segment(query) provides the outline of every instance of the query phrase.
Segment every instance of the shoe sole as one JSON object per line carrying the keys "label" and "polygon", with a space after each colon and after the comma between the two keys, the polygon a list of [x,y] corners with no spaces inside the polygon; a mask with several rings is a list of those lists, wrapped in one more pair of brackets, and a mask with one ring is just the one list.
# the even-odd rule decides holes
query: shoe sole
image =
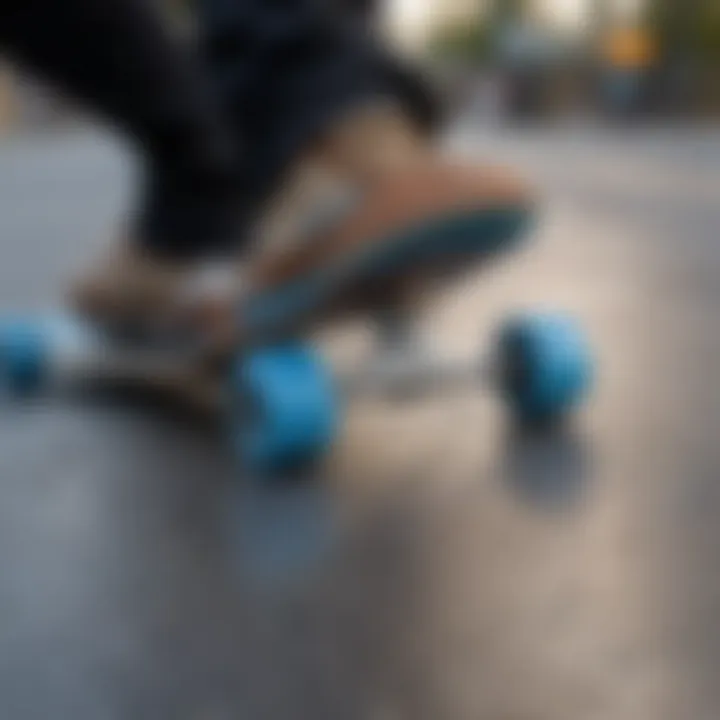
{"label": "shoe sole", "polygon": [[[402,285],[403,281],[428,272],[434,276],[443,276],[449,281],[472,266],[515,248],[531,222],[531,212],[528,208],[508,207],[461,212],[427,221],[421,225],[395,233],[353,252],[345,254],[299,278],[245,300],[237,318],[242,344],[252,344],[285,335],[302,333],[310,325],[321,324],[326,317],[336,314],[352,291],[365,284],[376,285],[376,280],[391,285]],[[370,313],[383,307],[385,295],[379,293],[367,292],[352,304],[356,312]]]}

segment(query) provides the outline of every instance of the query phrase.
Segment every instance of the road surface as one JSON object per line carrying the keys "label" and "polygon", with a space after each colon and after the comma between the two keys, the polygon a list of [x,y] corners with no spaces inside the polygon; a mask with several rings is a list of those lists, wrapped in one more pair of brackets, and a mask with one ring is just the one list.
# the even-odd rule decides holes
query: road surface
{"label": "road surface", "polygon": [[[514,163],[530,175],[545,195],[541,225],[524,251],[441,298],[426,320],[433,342],[450,353],[472,352],[507,308],[541,305],[571,309],[586,323],[599,356],[600,377],[595,399],[568,432],[540,443],[512,433],[500,408],[488,395],[463,392],[402,408],[368,400],[352,408],[341,442],[322,475],[303,487],[264,491],[238,477],[220,438],[207,429],[124,402],[72,402],[0,409],[0,716],[5,720],[223,720],[227,719],[430,720],[712,720],[720,714],[720,584],[717,573],[720,544],[720,393],[716,374],[720,363],[720,133],[712,131],[563,129],[496,132],[462,126],[450,143],[458,154]],[[94,257],[127,202],[133,172],[123,149],[88,131],[65,136],[5,140],[0,147],[0,307],[5,311],[54,307],[66,279]],[[339,356],[363,339],[351,334],[328,341]]]}

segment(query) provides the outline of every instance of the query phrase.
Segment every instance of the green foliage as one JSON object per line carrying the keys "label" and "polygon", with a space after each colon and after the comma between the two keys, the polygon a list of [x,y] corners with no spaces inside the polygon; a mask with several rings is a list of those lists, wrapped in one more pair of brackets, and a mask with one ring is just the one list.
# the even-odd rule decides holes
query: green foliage
{"label": "green foliage", "polygon": [[460,23],[445,28],[437,33],[431,40],[429,46],[430,53],[436,57],[445,60],[470,65],[476,65],[484,63],[487,59],[490,52],[490,35],[488,25],[480,19],[464,23]]}
{"label": "green foliage", "polygon": [[716,62],[720,57],[720,3],[716,0],[654,0],[649,3],[646,19],[650,27],[656,34],[663,49],[670,55],[680,54],[705,62]]}
{"label": "green foliage", "polygon": [[698,21],[696,31],[697,42],[698,48],[702,56],[709,61],[716,61],[720,60],[720,5],[713,3],[706,8],[702,18]]}
{"label": "green foliage", "polygon": [[522,18],[528,10],[528,4],[527,0],[493,0],[491,7],[491,14],[494,23],[502,25],[503,24],[516,21]]}

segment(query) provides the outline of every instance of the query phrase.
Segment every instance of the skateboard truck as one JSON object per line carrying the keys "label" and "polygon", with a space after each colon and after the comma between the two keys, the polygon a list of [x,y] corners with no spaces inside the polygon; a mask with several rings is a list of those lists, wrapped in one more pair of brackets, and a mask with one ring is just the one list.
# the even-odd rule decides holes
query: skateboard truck
{"label": "skateboard truck", "polygon": [[[563,314],[520,314],[504,322],[490,351],[466,361],[453,361],[434,356],[421,342],[408,314],[394,310],[377,317],[378,352],[366,366],[333,372],[308,340],[285,341],[262,347],[246,346],[229,365],[229,377],[207,379],[227,414],[233,439],[244,467],[263,477],[318,461],[329,452],[341,428],[344,402],[358,395],[373,394],[408,400],[456,386],[488,385],[502,396],[514,417],[523,423],[546,423],[564,417],[581,403],[592,385],[593,363],[586,337],[575,320]],[[61,394],[89,381],[144,382],[150,376],[163,376],[180,390],[195,382],[189,370],[197,367],[197,349],[138,346],[114,342],[78,319],[57,317],[31,321],[0,322],[0,387],[10,396]]]}
{"label": "skateboard truck", "polygon": [[345,395],[385,395],[395,400],[411,400],[459,385],[475,381],[488,367],[487,358],[463,360],[440,356],[424,342],[423,337],[415,322],[415,316],[410,312],[394,309],[379,314],[375,319],[377,343],[373,356],[361,366],[338,372],[338,383]]}

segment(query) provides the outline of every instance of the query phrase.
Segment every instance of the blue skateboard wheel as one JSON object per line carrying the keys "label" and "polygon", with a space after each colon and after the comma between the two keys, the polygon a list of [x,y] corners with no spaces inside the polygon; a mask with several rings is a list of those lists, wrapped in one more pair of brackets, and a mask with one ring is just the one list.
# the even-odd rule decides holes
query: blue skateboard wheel
{"label": "blue skateboard wheel", "polygon": [[533,424],[551,422],[561,418],[580,404],[591,388],[594,372],[592,356],[585,334],[575,319],[563,314],[528,314],[512,318],[501,331],[499,349],[501,388],[513,412],[521,422]]}
{"label": "blue skateboard wheel", "polygon": [[236,448],[244,468],[253,473],[264,476],[305,467],[321,459],[330,448],[337,434],[340,414],[339,401],[329,370],[315,352],[306,345],[298,344],[256,350],[240,356],[237,361],[232,378],[233,407],[232,424]]}
{"label": "blue skateboard wheel", "polygon": [[48,370],[48,341],[42,323],[26,320],[0,320],[0,386],[12,395],[23,395],[35,392],[41,387]]}

